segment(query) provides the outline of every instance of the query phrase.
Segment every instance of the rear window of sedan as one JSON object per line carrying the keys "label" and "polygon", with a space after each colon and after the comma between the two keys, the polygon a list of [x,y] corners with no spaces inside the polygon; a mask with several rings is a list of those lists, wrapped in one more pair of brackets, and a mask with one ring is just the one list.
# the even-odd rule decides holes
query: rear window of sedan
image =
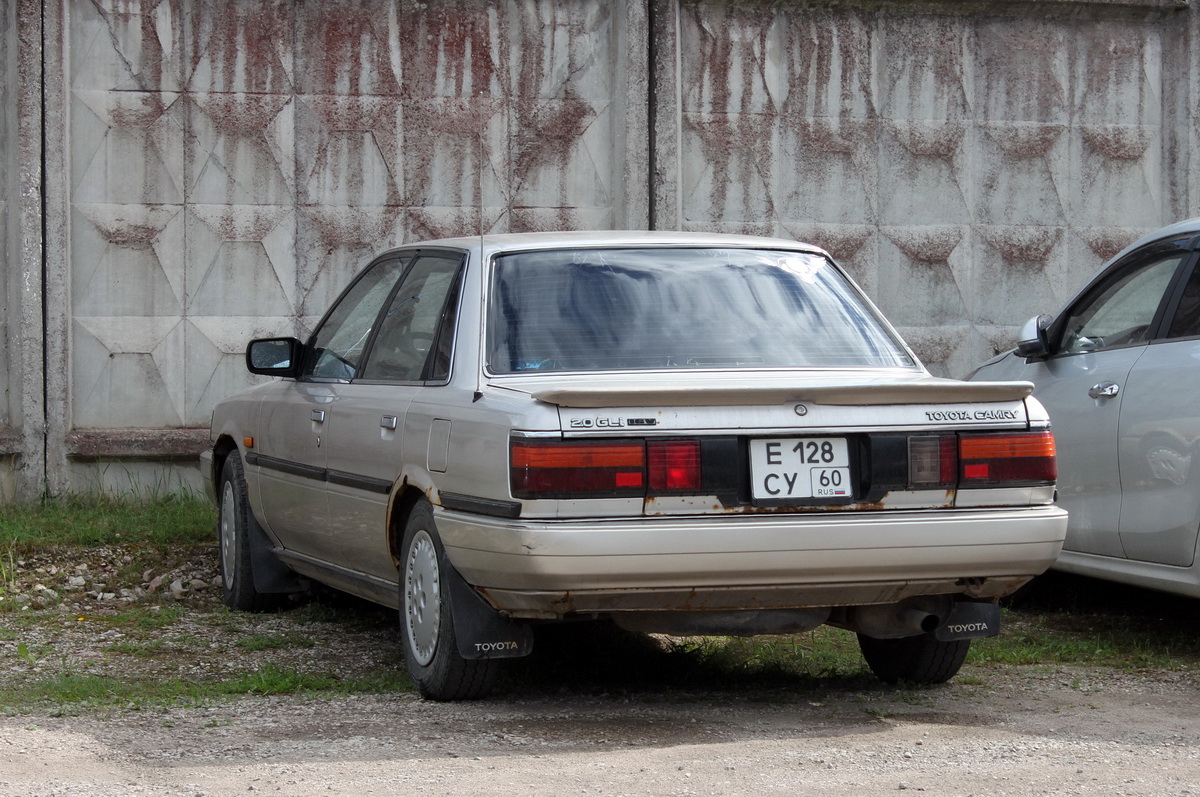
{"label": "rear window of sedan", "polygon": [[488,371],[494,374],[540,372],[660,369],[830,367],[910,367],[915,365],[901,344],[890,334],[840,271],[821,255],[769,250],[685,248],[543,250],[500,255],[493,260],[488,323]]}

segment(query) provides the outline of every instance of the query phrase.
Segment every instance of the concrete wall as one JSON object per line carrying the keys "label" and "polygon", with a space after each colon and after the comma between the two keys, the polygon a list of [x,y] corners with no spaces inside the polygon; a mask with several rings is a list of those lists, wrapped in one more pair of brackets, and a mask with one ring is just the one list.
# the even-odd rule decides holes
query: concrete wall
{"label": "concrete wall", "polygon": [[486,230],[653,227],[757,232],[811,240],[828,248],[854,273],[937,373],[960,374],[1005,343],[1024,318],[1055,307],[1112,252],[1141,232],[1196,212],[1190,154],[1200,150],[1192,114],[1196,12],[1183,0],[1004,2],[792,2],[739,4],[682,0],[428,0],[20,0],[3,5],[0,201],[5,203],[2,385],[0,490],[6,496],[101,488],[170,490],[196,482],[192,461],[214,402],[251,381],[240,360],[246,339],[263,334],[306,334],[338,290],[380,248],[411,240]]}
{"label": "concrete wall", "polygon": [[1061,305],[1106,258],[1141,233],[1197,212],[1187,193],[1189,135],[1194,134],[1190,15],[1165,13],[1163,4],[993,3],[983,6],[1004,16],[979,13],[976,3],[924,3],[925,14],[885,14],[876,3],[724,5],[720,3],[663,3],[658,36],[676,65],[659,60],[659,74],[676,78],[674,90],[659,93],[659,138],[678,153],[670,168],[659,171],[657,225],[761,233],[812,241],[828,248],[851,271],[936,373],[958,376],[1011,342],[1014,324]]}
{"label": "concrete wall", "polygon": [[34,0],[12,0],[0,6],[0,170],[0,282],[4,295],[0,299],[0,337],[4,345],[0,360],[0,386],[4,396],[0,404],[0,499],[35,498],[43,492],[45,484],[45,456],[43,283],[42,124],[41,70],[42,58],[41,4]]}
{"label": "concrete wall", "polygon": [[0,466],[0,498],[9,498],[13,493],[14,459],[20,448],[15,429],[19,427],[19,411],[11,391],[17,386],[11,375],[12,346],[9,340],[11,324],[9,320],[10,306],[9,295],[13,293],[20,265],[14,249],[15,242],[10,221],[10,211],[15,192],[12,175],[16,162],[13,146],[16,140],[16,116],[13,112],[13,106],[18,90],[16,75],[16,4],[8,3],[0,11],[0,88],[0,141],[5,145],[0,152],[0,275],[4,276],[0,284],[0,336],[3,346],[0,356],[0,387],[3,391],[0,403],[0,456],[6,464]]}

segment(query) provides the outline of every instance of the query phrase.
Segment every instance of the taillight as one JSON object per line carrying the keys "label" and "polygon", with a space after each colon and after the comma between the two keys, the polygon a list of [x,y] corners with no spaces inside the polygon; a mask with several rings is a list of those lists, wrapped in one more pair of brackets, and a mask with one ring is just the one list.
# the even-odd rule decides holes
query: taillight
{"label": "taillight", "polygon": [[918,489],[1030,485],[1054,483],[1057,477],[1054,440],[1051,432],[989,433],[914,435],[908,438],[908,489]]}
{"label": "taillight", "polygon": [[700,445],[698,440],[632,441],[561,441],[513,440],[510,449],[510,476],[513,497],[526,499],[547,498],[643,497],[649,494],[696,493],[702,485]]}
{"label": "taillight", "polygon": [[945,434],[941,435],[915,435],[908,438],[909,470],[909,489],[924,489],[955,486],[958,478],[958,439],[956,434]]}
{"label": "taillight", "polygon": [[645,495],[645,445],[641,442],[601,442],[597,443],[546,441],[513,441],[511,447],[511,479],[513,496],[520,498],[594,497],[599,495],[617,497]]}
{"label": "taillight", "polygon": [[1048,484],[1056,481],[1057,475],[1055,442],[1049,431],[1029,433],[963,434],[959,435],[960,487],[1007,485]]}
{"label": "taillight", "polygon": [[701,488],[701,470],[700,445],[698,440],[652,441],[647,443],[649,475],[649,487],[651,493],[695,493]]}

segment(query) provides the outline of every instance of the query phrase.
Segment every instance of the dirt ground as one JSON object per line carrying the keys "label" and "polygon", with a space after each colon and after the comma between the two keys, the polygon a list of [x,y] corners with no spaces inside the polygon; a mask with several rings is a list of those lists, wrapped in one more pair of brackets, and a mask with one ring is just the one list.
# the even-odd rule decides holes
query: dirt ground
{"label": "dirt ground", "polygon": [[437,704],[406,696],[327,699],[247,698],[210,708],[171,708],[80,717],[23,716],[0,719],[0,794],[25,797],[127,795],[216,796],[264,792],[283,795],[376,794],[463,795],[715,795],[828,793],[859,796],[907,790],[939,795],[1200,795],[1200,692],[1193,675],[1096,674],[1069,668],[1015,668],[935,689],[915,691],[832,689],[787,694],[765,691],[696,695],[593,696],[540,694],[535,689],[471,704]]}
{"label": "dirt ground", "polygon": [[[1200,678],[1195,667],[1132,672],[1097,666],[967,666],[951,684],[932,688],[886,687],[867,678],[778,680],[727,678],[691,681],[675,670],[648,672],[662,656],[642,655],[603,640],[594,652],[566,647],[567,657],[535,663],[488,701],[439,705],[405,693],[346,697],[259,696],[139,709],[92,708],[63,715],[49,709],[17,714],[0,705],[0,797],[159,795],[206,797],[260,793],[283,795],[735,795],[804,794],[871,795],[904,791],[938,795],[1128,795],[1200,797]],[[158,575],[121,550],[110,550],[82,562],[24,561],[15,582],[33,597],[40,579],[60,593],[40,621],[0,634],[0,680],[25,678],[66,666],[107,676],[178,677],[212,678],[223,672],[248,672],[263,660],[350,675],[398,669],[394,616],[366,605],[338,601],[269,616],[225,612],[214,589],[215,559],[208,551]],[[1185,637],[1198,631],[1195,602],[1149,594],[1138,601],[1099,582],[1076,601],[1101,611],[1121,611]],[[123,607],[153,606],[176,617],[164,630],[140,631],[137,623],[116,624]],[[301,638],[303,645],[254,653],[235,643],[238,639]],[[163,646],[132,655],[121,643]],[[580,672],[591,666],[589,686],[579,686]],[[155,582],[179,594],[156,596]],[[134,581],[124,585],[116,575],[126,570]]]}

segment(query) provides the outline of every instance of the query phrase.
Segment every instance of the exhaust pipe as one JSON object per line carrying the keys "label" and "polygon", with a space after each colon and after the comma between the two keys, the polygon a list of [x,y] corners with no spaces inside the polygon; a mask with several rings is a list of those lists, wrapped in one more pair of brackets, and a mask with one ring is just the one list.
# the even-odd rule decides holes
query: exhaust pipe
{"label": "exhaust pipe", "polygon": [[894,604],[860,606],[847,608],[843,617],[832,623],[854,632],[877,638],[900,638],[934,632],[949,614],[952,606],[948,596],[932,596],[918,598]]}

